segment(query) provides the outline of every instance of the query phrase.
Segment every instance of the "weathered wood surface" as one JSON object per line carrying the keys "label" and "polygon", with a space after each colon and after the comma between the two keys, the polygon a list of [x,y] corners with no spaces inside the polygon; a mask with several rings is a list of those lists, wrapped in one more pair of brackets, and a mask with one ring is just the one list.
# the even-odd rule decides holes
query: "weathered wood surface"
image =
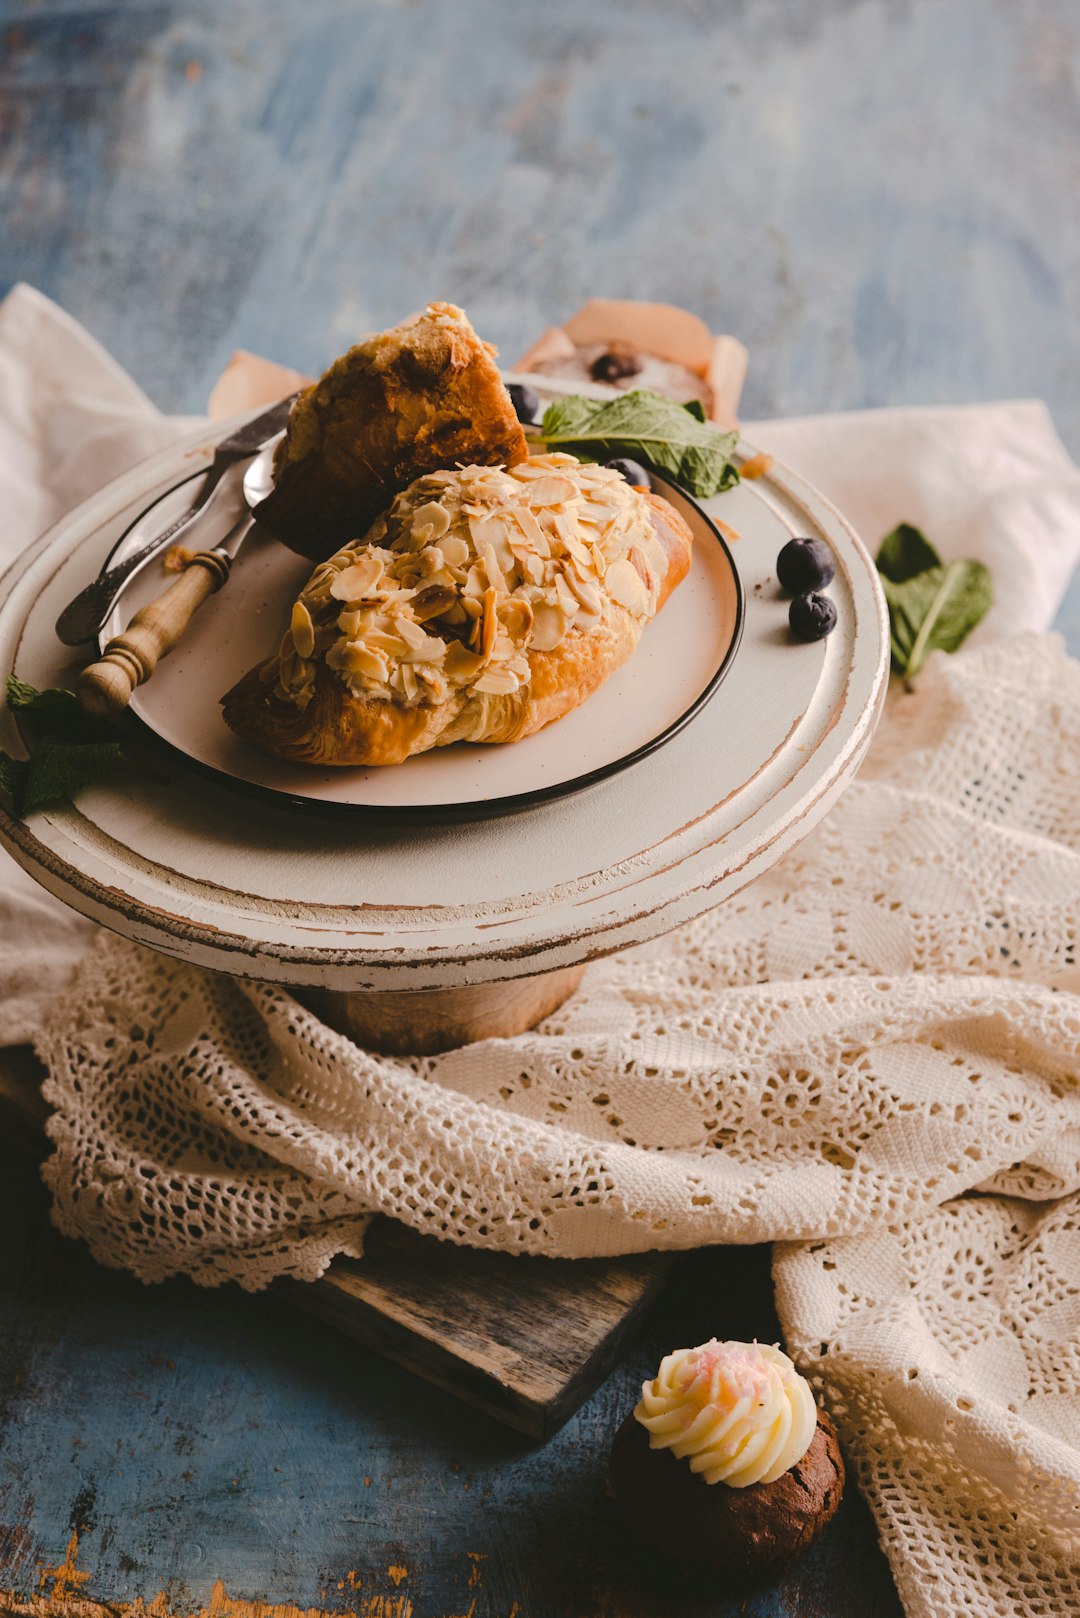
{"label": "weathered wood surface", "polygon": [[[557,1431],[611,1370],[621,1347],[673,1267],[674,1255],[656,1253],[616,1260],[556,1261],[473,1251],[427,1239],[390,1220],[378,1218],[368,1231],[363,1262],[339,1256],[316,1283],[278,1282],[273,1290],[354,1340],[371,1347],[485,1413],[534,1438],[545,1438]],[[42,1071],[29,1048],[0,1049],[0,1137],[40,1155],[48,1147],[43,1129],[48,1110],[38,1090]]]}
{"label": "weathered wood surface", "polygon": [[[488,0],[134,0],[0,0],[0,287],[24,277],[83,319],[165,409],[202,411],[209,386],[238,344],[315,371],[360,329],[385,324],[433,293],[458,297],[512,362],[540,329],[596,293],[680,301],[751,345],[747,418],[886,403],[950,402],[1036,393],[1047,399],[1068,447],[1080,451],[1080,303],[1077,297],[1076,131],[1080,20],[1073,0],[728,0],[551,0],[541,8]],[[866,1513],[852,1496],[830,1533],[795,1575],[743,1604],[715,1590],[694,1597],[637,1577],[604,1494],[605,1444],[660,1351],[722,1329],[772,1334],[766,1254],[710,1252],[691,1261],[639,1344],[557,1437],[539,1450],[270,1299],[139,1284],[99,1268],[51,1231],[36,1174],[16,1151],[3,1149],[0,1185],[0,1568],[26,1592],[127,1602],[168,1590],[161,1611],[267,1618],[266,1599],[378,1618],[736,1618],[895,1618],[899,1613]],[[1080,651],[1080,583],[1059,620]]]}

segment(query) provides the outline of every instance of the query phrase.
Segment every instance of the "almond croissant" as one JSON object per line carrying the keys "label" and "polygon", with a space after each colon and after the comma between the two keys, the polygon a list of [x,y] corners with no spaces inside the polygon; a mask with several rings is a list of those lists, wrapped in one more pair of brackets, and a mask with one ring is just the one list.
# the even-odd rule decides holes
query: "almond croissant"
{"label": "almond croissant", "polygon": [[295,605],[279,653],[251,671],[223,698],[225,720],[235,732],[269,752],[300,762],[348,766],[385,765],[454,741],[507,742],[527,736],[578,706],[631,655],[646,625],[690,568],[692,536],[682,517],[663,499],[627,484],[618,472],[553,452],[504,468],[477,466],[433,472],[413,482],[359,541],[349,544],[316,568]]}

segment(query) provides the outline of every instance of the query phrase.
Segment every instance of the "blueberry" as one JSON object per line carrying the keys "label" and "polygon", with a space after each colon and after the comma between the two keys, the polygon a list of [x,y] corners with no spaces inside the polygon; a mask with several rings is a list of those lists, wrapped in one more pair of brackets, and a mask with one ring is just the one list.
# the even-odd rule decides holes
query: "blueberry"
{"label": "blueberry", "polygon": [[604,463],[605,466],[620,473],[626,481],[632,485],[651,489],[651,480],[647,469],[639,463],[628,458],[616,458]]}
{"label": "blueberry", "polygon": [[642,363],[636,354],[628,351],[618,351],[612,350],[602,354],[590,365],[590,374],[595,381],[609,383],[636,375],[642,370]]}
{"label": "blueberry", "polygon": [[789,613],[789,622],[792,634],[800,641],[812,642],[822,639],[832,631],[837,621],[836,607],[829,597],[814,593],[797,595],[791,602]]}
{"label": "blueberry", "polygon": [[540,398],[536,390],[526,384],[508,383],[507,390],[519,422],[525,425],[532,425],[537,422],[540,410]]}
{"label": "blueberry", "polygon": [[777,575],[782,588],[795,595],[819,590],[828,585],[835,576],[835,562],[829,547],[822,541],[810,538],[795,538],[788,542],[780,551],[777,561]]}

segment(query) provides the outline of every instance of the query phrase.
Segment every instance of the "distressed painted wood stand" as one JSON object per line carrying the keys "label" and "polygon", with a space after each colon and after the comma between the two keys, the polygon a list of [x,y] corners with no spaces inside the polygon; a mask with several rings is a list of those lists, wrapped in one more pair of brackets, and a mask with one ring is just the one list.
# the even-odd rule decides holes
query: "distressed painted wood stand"
{"label": "distressed painted wood stand", "polygon": [[[715,509],[739,536],[733,549],[748,606],[742,644],[719,694],[666,747],[582,793],[500,818],[429,824],[329,820],[296,807],[254,801],[197,773],[169,750],[147,751],[156,774],[132,770],[24,822],[0,815],[0,841],[43,886],[93,920],[147,946],[205,968],[284,985],[354,1037],[384,1050],[430,1051],[486,1036],[516,1034],[556,1010],[592,960],[655,938],[736,894],[807,833],[850,780],[868,744],[887,682],[888,639],[883,604],[870,558],[841,517],[802,481],[776,468],[724,496]],[[362,1264],[335,1263],[323,1284],[291,1291],[312,1309],[530,1432],[549,1432],[600,1379],[617,1331],[645,1300],[668,1264],[661,1256],[576,1264],[457,1253],[405,1231],[382,1227]],[[58,611],[96,571],[116,538],[152,497],[213,451],[206,430],[115,481],[43,537],[4,578],[0,603],[0,666],[41,687],[71,683],[74,669],[52,631]],[[778,549],[794,534],[821,535],[837,555],[837,631],[813,647],[792,644],[773,570]],[[539,1375],[522,1326],[577,1316],[553,1375]],[[3,710],[0,743],[17,753],[22,745],[11,715]]]}

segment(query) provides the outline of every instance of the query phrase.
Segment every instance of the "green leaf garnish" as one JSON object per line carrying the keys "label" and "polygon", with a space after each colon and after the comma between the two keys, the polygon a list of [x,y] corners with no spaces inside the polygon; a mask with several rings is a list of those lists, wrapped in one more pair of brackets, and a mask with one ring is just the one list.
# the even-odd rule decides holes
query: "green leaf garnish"
{"label": "green leaf garnish", "polygon": [[74,798],[81,789],[100,780],[123,760],[123,749],[118,741],[73,742],[48,735],[37,745],[30,757],[22,793],[21,812],[27,814],[50,803]]}
{"label": "green leaf garnish", "polygon": [[53,802],[72,798],[84,787],[98,781],[124,759],[123,749],[107,722],[95,720],[84,714],[73,692],[60,688],[40,690],[12,675],[6,681],[7,704],[23,722],[28,721],[33,743],[28,759],[18,759],[0,750],[0,789],[20,817]]}
{"label": "green leaf garnish", "polygon": [[703,408],[697,400],[685,406],[654,392],[638,389],[603,402],[573,395],[555,401],[546,409],[539,432],[548,449],[562,449],[586,459],[598,460],[624,456],[645,461],[670,475],[694,496],[708,498],[739,482],[739,473],[731,458],[738,436],[735,432],[724,433],[705,421]]}
{"label": "green leaf garnish", "polygon": [[881,542],[876,561],[890,613],[892,664],[897,673],[910,680],[920,671],[928,654],[934,650],[955,651],[993,604],[993,587],[990,572],[980,561],[961,560],[945,564],[927,538],[913,525],[902,523]]}
{"label": "green leaf garnish", "polygon": [[14,813],[21,813],[23,794],[28,767],[28,761],[15,758],[0,748],[0,791],[8,800]]}

